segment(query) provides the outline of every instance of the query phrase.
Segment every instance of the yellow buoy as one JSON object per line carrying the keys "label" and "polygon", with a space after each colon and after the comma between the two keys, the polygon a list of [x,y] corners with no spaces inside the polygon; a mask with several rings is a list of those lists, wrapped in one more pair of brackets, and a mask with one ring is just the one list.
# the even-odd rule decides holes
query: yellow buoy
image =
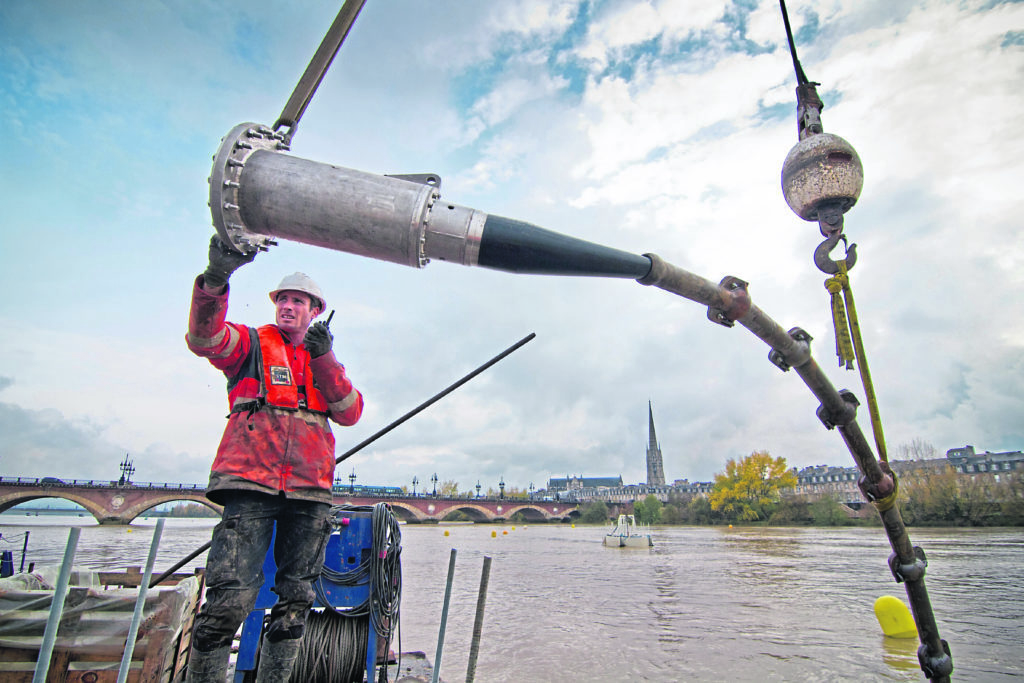
{"label": "yellow buoy", "polygon": [[575,523],[571,524],[571,528],[575,528],[575,524],[573,524]]}
{"label": "yellow buoy", "polygon": [[511,528],[512,531],[515,531],[517,527],[513,526]]}
{"label": "yellow buoy", "polygon": [[885,595],[878,598],[874,604],[874,612],[884,635],[894,638],[917,638],[918,634],[915,622],[908,607],[896,596]]}
{"label": "yellow buoy", "polygon": [[449,530],[445,530],[444,532],[444,536],[446,537],[449,536]]}
{"label": "yellow buoy", "polygon": [[496,538],[497,534],[495,530],[494,532],[492,529],[491,536],[492,538]]}

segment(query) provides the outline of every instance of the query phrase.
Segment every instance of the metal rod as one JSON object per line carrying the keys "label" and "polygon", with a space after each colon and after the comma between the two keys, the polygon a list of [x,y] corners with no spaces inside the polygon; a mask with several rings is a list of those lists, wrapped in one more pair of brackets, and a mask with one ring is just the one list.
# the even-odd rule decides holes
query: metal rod
{"label": "metal rod", "polygon": [[432,670],[432,674],[431,683],[438,683],[445,634],[450,600],[453,581],[457,549],[452,548],[450,558],[444,599],[434,664]]}
{"label": "metal rod", "polygon": [[125,683],[129,673],[139,627],[143,614],[150,581],[165,521],[165,518],[159,518],[156,524],[144,574],[140,585],[132,620],[130,626],[118,675],[117,683]]}
{"label": "metal rod", "polygon": [[481,373],[535,338],[536,333],[531,333],[507,349],[448,387],[390,424],[340,456],[336,458],[336,463],[340,463],[363,448],[395,428]]}
{"label": "metal rod", "polygon": [[473,683],[479,650],[479,643],[481,638],[484,612],[488,587],[491,562],[492,558],[484,555],[483,565],[474,624],[467,670],[466,683]]}
{"label": "metal rod", "polygon": [[26,531],[24,540],[22,558],[19,571],[24,572],[27,549],[29,537],[29,533],[30,532]]}
{"label": "metal rod", "polygon": [[55,586],[50,610],[33,676],[32,683],[42,683],[46,681],[55,641],[64,607],[64,603],[67,593],[69,579],[81,531],[81,527],[71,527],[62,565]]}
{"label": "metal rod", "polygon": [[347,35],[366,0],[346,0],[297,84],[274,126],[275,130],[283,126],[288,126],[294,130]]}
{"label": "metal rod", "polygon": [[210,548],[212,544],[212,540],[207,542],[174,565],[149,583],[149,588],[153,588],[159,584],[188,562]]}

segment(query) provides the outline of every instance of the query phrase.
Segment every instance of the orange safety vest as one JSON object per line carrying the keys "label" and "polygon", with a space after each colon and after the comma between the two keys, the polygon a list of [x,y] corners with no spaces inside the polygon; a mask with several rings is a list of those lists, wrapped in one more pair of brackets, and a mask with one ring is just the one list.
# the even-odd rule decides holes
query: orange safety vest
{"label": "orange safety vest", "polygon": [[308,354],[303,348],[295,362],[304,374],[303,384],[296,384],[288,347],[276,326],[268,325],[255,330],[249,328],[251,345],[247,360],[241,370],[229,380],[228,390],[231,412],[212,467],[211,480],[219,482],[208,489],[208,496],[218,503],[218,491],[228,489],[250,489],[268,492],[300,492],[300,497],[329,498],[333,482],[335,441],[328,422],[329,409],[326,400],[314,384]]}
{"label": "orange safety vest", "polygon": [[257,329],[249,328],[251,343],[248,361],[234,378],[229,381],[228,394],[231,412],[254,412],[266,405],[287,409],[303,409],[325,414],[329,412],[326,401],[320,391],[314,385],[312,374],[307,365],[303,385],[297,385],[294,380],[285,343],[277,326],[267,325]]}

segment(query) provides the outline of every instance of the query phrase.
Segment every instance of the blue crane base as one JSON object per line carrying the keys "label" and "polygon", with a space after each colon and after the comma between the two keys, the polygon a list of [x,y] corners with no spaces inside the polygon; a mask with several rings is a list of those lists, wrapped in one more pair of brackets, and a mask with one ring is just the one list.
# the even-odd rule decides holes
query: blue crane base
{"label": "blue crane base", "polygon": [[[324,567],[342,575],[358,571],[369,561],[373,550],[372,515],[370,511],[346,510],[339,516],[340,527],[331,534],[326,545]],[[234,683],[243,683],[247,675],[254,671],[266,613],[276,602],[277,597],[271,590],[275,584],[276,570],[272,542],[264,561],[263,569],[265,580],[257,597],[255,606],[243,623],[235,670]],[[352,582],[337,583],[322,575],[319,580],[320,586],[314,607],[332,607],[341,611],[358,607],[369,601],[371,592],[370,573],[364,568],[363,575]],[[377,637],[375,631],[368,623],[367,649],[365,655],[366,681],[373,681],[377,662]]]}

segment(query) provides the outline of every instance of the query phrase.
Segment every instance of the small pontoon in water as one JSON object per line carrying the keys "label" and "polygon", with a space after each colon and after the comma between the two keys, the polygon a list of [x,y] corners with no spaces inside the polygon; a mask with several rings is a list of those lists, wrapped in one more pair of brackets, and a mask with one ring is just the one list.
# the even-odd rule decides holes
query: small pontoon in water
{"label": "small pontoon in water", "polygon": [[611,547],[650,547],[654,544],[646,527],[641,528],[637,523],[634,515],[620,514],[617,522],[604,539],[604,545]]}

